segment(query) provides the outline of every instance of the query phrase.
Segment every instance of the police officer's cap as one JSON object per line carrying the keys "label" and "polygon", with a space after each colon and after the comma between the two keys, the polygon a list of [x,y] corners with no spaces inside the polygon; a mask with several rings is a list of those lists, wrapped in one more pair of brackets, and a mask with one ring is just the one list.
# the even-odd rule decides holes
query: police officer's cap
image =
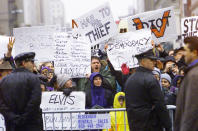
{"label": "police officer's cap", "polygon": [[15,56],[14,60],[17,61],[24,61],[22,60],[29,61],[34,61],[35,53],[33,52],[24,52],[26,53],[17,54],[19,55]]}
{"label": "police officer's cap", "polygon": [[134,56],[138,59],[140,59],[147,58],[152,60],[156,60],[159,58],[155,56],[152,49],[151,49],[147,51],[137,55]]}

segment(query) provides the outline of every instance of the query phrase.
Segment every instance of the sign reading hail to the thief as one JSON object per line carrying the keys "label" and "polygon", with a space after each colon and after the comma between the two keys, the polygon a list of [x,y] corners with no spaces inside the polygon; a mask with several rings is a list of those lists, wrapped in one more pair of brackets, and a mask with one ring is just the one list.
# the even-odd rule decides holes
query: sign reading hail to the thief
{"label": "sign reading hail to the thief", "polygon": [[114,36],[118,33],[117,26],[113,18],[112,13],[110,7],[108,3],[105,3],[105,4],[89,12],[81,17],[77,19],[75,19],[76,24],[77,22],[78,28],[78,32],[87,37],[92,46],[97,44],[105,40],[110,38],[110,37]]}
{"label": "sign reading hail to the thief", "polygon": [[128,21],[129,31],[134,31],[142,29],[151,29],[152,34],[152,38],[155,42],[157,44],[160,42],[165,42],[170,40],[171,39],[175,39],[177,38],[176,25],[175,17],[173,7],[169,7],[167,8],[161,9],[153,11],[146,12],[132,16],[128,17],[127,19]]}

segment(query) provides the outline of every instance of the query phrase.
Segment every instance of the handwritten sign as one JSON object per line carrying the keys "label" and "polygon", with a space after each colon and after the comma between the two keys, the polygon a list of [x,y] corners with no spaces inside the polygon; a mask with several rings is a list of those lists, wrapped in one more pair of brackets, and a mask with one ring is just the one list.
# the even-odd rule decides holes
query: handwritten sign
{"label": "handwritten sign", "polygon": [[79,32],[84,36],[88,38],[91,45],[94,45],[99,43],[105,40],[110,38],[110,37],[114,36],[119,33],[118,32],[117,26],[113,18],[112,13],[110,7],[108,3],[105,3],[105,4],[89,12],[81,17],[77,19],[75,19],[76,24],[77,22]]}
{"label": "handwritten sign", "polygon": [[[42,98],[41,107],[44,113],[45,112],[65,111],[74,110],[84,110],[85,108],[85,96],[84,92],[72,92],[67,98],[64,94],[63,96],[63,92],[43,92],[42,94]],[[48,113],[44,115],[43,116],[44,126],[44,130],[69,130],[74,129],[78,127],[77,118],[78,113],[73,113],[72,115],[68,113],[60,114],[62,113],[52,114]]]}
{"label": "handwritten sign", "polygon": [[78,117],[78,130],[93,129],[107,129],[111,128],[111,125],[110,114],[79,114]]}
{"label": "handwritten sign", "polygon": [[54,35],[55,48],[55,53],[54,57],[55,61],[55,72],[58,74],[66,74],[72,77],[72,78],[76,78],[85,77],[86,74],[91,73],[91,49],[90,44],[85,41],[82,37],[76,37],[74,38],[72,34],[64,33],[57,33],[55,34]]}
{"label": "handwritten sign", "polygon": [[146,12],[132,16],[131,16],[127,18],[128,22],[129,31],[134,31],[142,29],[151,29],[152,33],[152,38],[155,42],[157,45],[159,42],[163,42],[170,41],[170,39],[174,39],[175,40],[177,38],[176,25],[175,17],[173,7],[170,7],[166,8],[153,11]]}
{"label": "handwritten sign", "polygon": [[15,52],[15,56],[16,55],[23,52],[28,52],[32,51],[36,53],[36,55],[35,59],[42,61],[52,61],[53,59],[53,53],[52,53],[54,49],[53,33],[57,32],[61,32],[61,27],[57,26],[36,26],[34,27],[30,27],[14,28],[13,33],[14,31],[15,41],[14,48]]}
{"label": "handwritten sign", "polygon": [[181,25],[182,39],[186,38],[187,37],[194,36],[198,36],[198,16],[193,16],[195,17],[191,17],[183,18],[181,21]]}
{"label": "handwritten sign", "polygon": [[4,115],[0,114],[0,131],[6,131],[5,125],[5,121],[3,116]]}
{"label": "handwritten sign", "polygon": [[149,30],[138,30],[140,31],[130,32],[124,33],[119,35],[116,37],[112,38],[112,40],[107,44],[109,45],[108,47],[107,54],[109,59],[114,67],[115,70],[121,70],[121,65],[124,63],[131,68],[137,67],[138,66],[138,62],[136,58],[134,57],[137,53],[138,54],[142,53],[150,49],[152,49],[151,40],[151,31]]}
{"label": "handwritten sign", "polygon": [[7,51],[7,46],[9,42],[9,37],[8,36],[4,36],[0,35],[0,58],[4,58],[4,55]]}

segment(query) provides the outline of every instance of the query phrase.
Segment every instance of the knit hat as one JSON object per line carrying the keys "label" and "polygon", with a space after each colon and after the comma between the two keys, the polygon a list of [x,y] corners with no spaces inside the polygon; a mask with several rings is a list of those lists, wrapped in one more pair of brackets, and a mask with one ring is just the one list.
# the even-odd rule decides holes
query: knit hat
{"label": "knit hat", "polygon": [[169,81],[170,85],[171,83],[171,77],[166,73],[165,73],[161,75],[161,79],[163,79],[163,78]]}
{"label": "knit hat", "polygon": [[152,70],[153,75],[159,75],[160,77],[161,74],[159,69],[155,67],[154,68],[153,72]]}
{"label": "knit hat", "polygon": [[67,81],[70,80],[70,77],[66,75],[62,74],[64,75],[59,74],[61,75],[57,75],[57,83],[59,88],[62,88]]}

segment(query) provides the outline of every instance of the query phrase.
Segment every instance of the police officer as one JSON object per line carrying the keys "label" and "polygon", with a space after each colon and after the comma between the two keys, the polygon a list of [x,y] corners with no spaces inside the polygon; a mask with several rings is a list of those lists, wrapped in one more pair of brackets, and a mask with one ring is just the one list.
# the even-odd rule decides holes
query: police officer
{"label": "police officer", "polygon": [[171,124],[168,111],[166,108],[162,92],[160,88],[159,82],[154,77],[152,73],[152,71],[154,68],[154,60],[158,59],[154,55],[152,50],[150,50],[146,52],[136,56],[138,58],[139,62],[139,67],[137,68],[135,73],[129,77],[125,85],[126,103],[126,108],[128,116],[130,130],[133,131],[162,131],[164,127],[167,131],[171,129]]}
{"label": "police officer", "polygon": [[14,58],[16,65],[17,68],[13,70],[13,72],[2,79],[0,83],[0,113],[2,113],[5,119],[6,127],[7,131],[42,131],[43,126],[42,119],[42,112],[40,108],[41,98],[41,93],[40,80],[33,72],[35,52],[27,52],[27,53],[23,53],[18,55]]}

